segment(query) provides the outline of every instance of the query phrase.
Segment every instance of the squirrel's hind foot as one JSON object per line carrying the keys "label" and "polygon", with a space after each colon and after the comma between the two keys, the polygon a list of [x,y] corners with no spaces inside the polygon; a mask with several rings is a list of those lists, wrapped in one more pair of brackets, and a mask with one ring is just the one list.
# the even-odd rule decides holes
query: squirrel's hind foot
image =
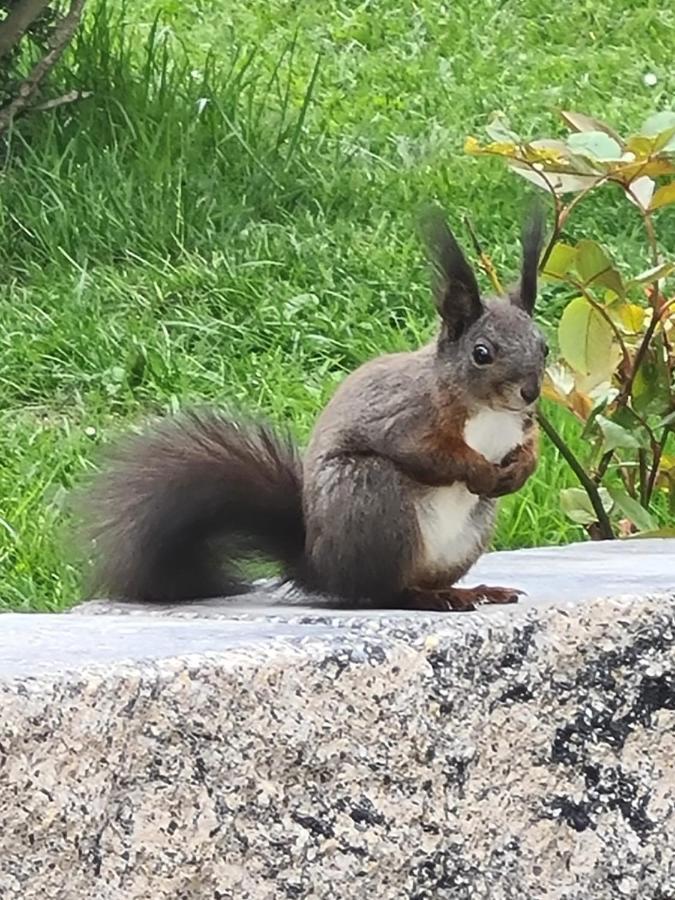
{"label": "squirrel's hind foot", "polygon": [[481,584],[470,590],[476,593],[479,597],[479,604],[510,604],[517,603],[520,596],[524,596],[525,592],[521,590],[513,588],[497,586],[489,586]]}
{"label": "squirrel's hind foot", "polygon": [[517,603],[519,598],[524,592],[516,589],[497,586],[479,585],[473,588],[451,588],[436,590],[418,589],[409,597],[408,608],[413,609],[431,611],[474,611],[478,606],[488,604],[510,604]]}

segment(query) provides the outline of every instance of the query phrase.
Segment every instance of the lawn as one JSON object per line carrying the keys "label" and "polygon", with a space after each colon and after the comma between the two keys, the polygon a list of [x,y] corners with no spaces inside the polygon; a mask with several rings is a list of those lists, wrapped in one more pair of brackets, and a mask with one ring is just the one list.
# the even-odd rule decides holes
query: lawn
{"label": "lawn", "polygon": [[[144,417],[200,400],[259,408],[278,420],[292,421],[301,439],[343,374],[376,353],[417,345],[433,332],[427,275],[413,225],[419,204],[439,199],[466,240],[460,221],[468,211],[504,275],[516,274],[517,241],[526,188],[496,163],[471,159],[461,152],[465,135],[481,133],[494,111],[506,111],[522,133],[549,133],[557,127],[555,108],[571,108],[601,116],[624,130],[638,125],[648,112],[670,105],[674,90],[675,11],[666,4],[546,0],[336,4],[331,2],[180,3],[176,0],[100,5],[92,1],[85,27],[54,77],[54,91],[80,87],[94,92],[89,100],[20,121],[5,152],[0,180],[0,399],[0,608],[59,609],[80,598],[80,574],[69,547],[66,502],[70,488],[94,463],[98,444]],[[575,480],[550,446],[544,445],[541,467],[523,492],[503,502],[494,545],[509,547],[576,540],[584,534],[559,512],[558,491]],[[642,252],[637,218],[611,193],[582,214],[575,227],[609,242],[620,260]],[[546,288],[538,312],[547,329],[554,325],[560,301]]]}

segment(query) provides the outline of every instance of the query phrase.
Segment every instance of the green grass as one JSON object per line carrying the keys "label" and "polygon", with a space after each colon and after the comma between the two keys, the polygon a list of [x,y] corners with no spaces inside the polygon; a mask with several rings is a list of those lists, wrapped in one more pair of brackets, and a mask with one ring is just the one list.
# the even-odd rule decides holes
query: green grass
{"label": "green grass", "polygon": [[[54,90],[82,87],[95,93],[87,102],[21,120],[11,138],[0,173],[0,399],[0,607],[57,609],[80,598],[79,573],[68,552],[64,501],[71,486],[92,464],[98,444],[145,415],[204,400],[260,408],[306,435],[317,412],[344,373],[374,354],[418,344],[430,335],[434,320],[413,218],[420,203],[436,197],[459,223],[468,210],[502,270],[513,275],[525,188],[497,164],[466,158],[461,149],[466,133],[479,133],[493,111],[506,110],[522,132],[555,129],[554,107],[570,107],[605,117],[621,128],[636,127],[648,111],[668,105],[675,83],[671,62],[675,13],[655,1],[636,8],[619,0],[563,4],[540,0],[400,4],[390,0],[361,4],[253,2],[245,4],[145,0],[121,12],[93,3],[85,27],[54,77]],[[538,472],[522,493],[503,502],[495,544],[500,547],[561,542],[582,536],[558,511],[558,490],[575,480],[548,446]],[[610,194],[580,216],[578,229],[603,235],[623,258],[642,252],[636,218]],[[554,297],[544,292],[540,317],[551,325],[558,307]],[[657,87],[644,87],[645,72],[657,74]]]}

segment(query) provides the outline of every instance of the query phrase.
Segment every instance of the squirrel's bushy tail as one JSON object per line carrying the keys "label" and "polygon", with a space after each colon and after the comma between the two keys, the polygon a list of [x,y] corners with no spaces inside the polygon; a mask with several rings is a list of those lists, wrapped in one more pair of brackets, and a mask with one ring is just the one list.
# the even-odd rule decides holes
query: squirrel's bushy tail
{"label": "squirrel's bushy tail", "polygon": [[286,574],[292,575],[303,557],[305,534],[302,509],[302,477],[300,456],[292,440],[263,424],[240,422],[212,411],[188,413],[162,423],[120,444],[84,499],[81,512],[94,555],[93,588],[111,597],[142,601],[171,601],[236,594],[245,589],[237,563],[253,554],[280,562]]}

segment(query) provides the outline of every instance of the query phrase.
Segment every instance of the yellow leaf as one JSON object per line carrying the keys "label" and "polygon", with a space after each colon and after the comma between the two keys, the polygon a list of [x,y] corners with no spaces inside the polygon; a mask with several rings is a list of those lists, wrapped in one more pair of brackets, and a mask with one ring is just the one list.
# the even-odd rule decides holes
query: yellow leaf
{"label": "yellow leaf", "polygon": [[545,373],[542,388],[543,397],[567,409],[585,423],[593,408],[592,400],[582,391],[578,389],[575,383],[577,377],[564,363],[558,362],[549,366]]}
{"label": "yellow leaf", "polygon": [[517,158],[520,150],[519,145],[509,142],[492,142],[483,146],[474,136],[470,136],[465,139],[464,148],[465,152],[472,155],[493,155],[511,158]]}
{"label": "yellow leaf", "polygon": [[484,147],[484,152],[489,154],[502,156],[513,157],[518,155],[518,145],[508,142],[492,142]]}
{"label": "yellow leaf", "polygon": [[545,399],[560,405],[567,406],[567,398],[558,392],[555,387],[548,379],[544,378],[542,386],[542,397]]}
{"label": "yellow leaf", "polygon": [[575,389],[569,397],[569,408],[582,422],[586,422],[592,411],[593,407],[593,403],[586,395]]}
{"label": "yellow leaf", "polygon": [[609,164],[609,170],[613,176],[627,184],[637,177],[645,176],[656,177],[671,174],[675,174],[675,164],[667,159],[663,158],[659,159],[653,159],[646,161],[625,161],[613,162]]}
{"label": "yellow leaf", "polygon": [[647,137],[642,135],[633,135],[628,138],[626,142],[626,147],[629,152],[633,153],[637,159],[645,159],[649,157],[654,150],[656,139]]}
{"label": "yellow leaf", "polygon": [[636,304],[630,303],[626,303],[614,307],[612,311],[625,331],[630,334],[635,334],[639,332],[645,320],[646,312],[644,308]]}
{"label": "yellow leaf", "polygon": [[527,144],[523,149],[522,158],[532,163],[538,162],[543,163],[561,164],[565,169],[569,168],[569,150],[563,142],[551,140],[538,140]]}
{"label": "yellow leaf", "polygon": [[649,210],[654,210],[667,205],[675,203],[675,180],[658,188],[654,194],[649,205]]}

